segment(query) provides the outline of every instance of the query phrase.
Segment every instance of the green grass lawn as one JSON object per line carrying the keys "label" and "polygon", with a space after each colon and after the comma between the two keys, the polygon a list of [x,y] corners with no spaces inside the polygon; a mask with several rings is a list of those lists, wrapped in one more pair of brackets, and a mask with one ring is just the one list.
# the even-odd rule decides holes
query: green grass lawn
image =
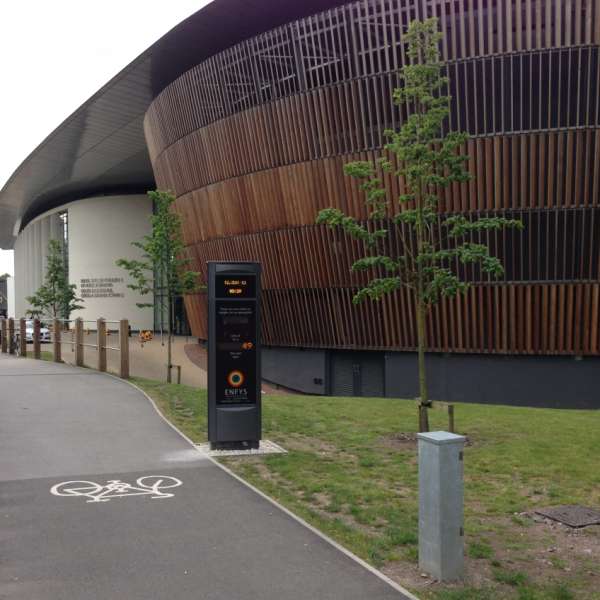
{"label": "green grass lawn", "polygon": [[[463,584],[441,586],[422,578],[417,566],[417,458],[414,438],[417,416],[413,401],[373,398],[341,398],[285,395],[263,397],[263,435],[290,450],[286,455],[222,460],[235,472],[422,597],[449,600],[477,599],[566,600],[573,598],[600,598],[600,543],[600,526],[574,531],[536,521],[528,514],[537,507],[568,503],[600,506],[600,411],[568,411],[461,404],[456,407],[457,429],[469,437],[465,453],[465,512],[467,576]],[[134,378],[134,382],[153,397],[166,416],[195,442],[206,440],[206,391]],[[432,429],[445,429],[447,420],[443,411],[431,411]]]}

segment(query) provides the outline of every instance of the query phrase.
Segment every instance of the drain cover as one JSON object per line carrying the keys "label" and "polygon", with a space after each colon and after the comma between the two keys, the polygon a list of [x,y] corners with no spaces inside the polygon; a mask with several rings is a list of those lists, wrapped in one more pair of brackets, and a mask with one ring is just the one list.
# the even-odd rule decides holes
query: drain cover
{"label": "drain cover", "polygon": [[564,505],[556,507],[536,510],[536,513],[569,526],[575,528],[583,527],[591,525],[600,524],[600,511],[586,507],[577,505]]}

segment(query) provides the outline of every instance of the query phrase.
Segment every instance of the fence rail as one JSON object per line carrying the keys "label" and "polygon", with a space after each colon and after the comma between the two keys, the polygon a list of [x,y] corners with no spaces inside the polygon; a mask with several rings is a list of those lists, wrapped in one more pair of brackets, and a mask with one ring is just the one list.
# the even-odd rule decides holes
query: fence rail
{"label": "fence rail", "polygon": [[[127,319],[116,321],[109,321],[101,318],[95,321],[79,319],[72,320],[56,318],[52,320],[51,333],[53,362],[62,362],[62,344],[69,344],[73,347],[75,354],[74,360],[77,366],[84,366],[84,348],[92,348],[98,351],[97,370],[104,372],[107,370],[107,351],[119,352],[119,377],[129,379],[129,323]],[[27,319],[1,318],[0,323],[0,352],[26,357],[28,353],[27,346]],[[41,360],[41,323],[39,319],[33,319],[33,329],[31,337],[33,344],[33,358]],[[96,323],[96,343],[84,343],[84,323]],[[119,346],[107,346],[107,337],[114,333],[118,334]],[[113,330],[107,329],[106,324],[118,324],[120,328]],[[70,335],[68,340],[62,340],[65,333]],[[74,324],[73,328],[64,329],[70,324]],[[18,322],[18,335],[15,327]],[[91,333],[88,329],[87,334]]]}

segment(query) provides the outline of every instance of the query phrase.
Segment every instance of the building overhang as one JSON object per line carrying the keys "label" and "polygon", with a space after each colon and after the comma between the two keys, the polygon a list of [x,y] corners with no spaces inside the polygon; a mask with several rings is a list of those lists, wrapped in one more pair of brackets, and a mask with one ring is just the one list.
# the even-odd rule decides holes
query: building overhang
{"label": "building overhang", "polygon": [[143,133],[143,119],[150,103],[165,87],[186,71],[207,58],[239,42],[283,24],[346,3],[347,0],[304,0],[300,2],[283,2],[279,0],[216,0],[175,27],[108,82],[48,136],[18,167],[0,192],[0,248],[12,249],[17,233],[39,214],[69,201],[94,195],[144,191],[154,187],[154,179]]}

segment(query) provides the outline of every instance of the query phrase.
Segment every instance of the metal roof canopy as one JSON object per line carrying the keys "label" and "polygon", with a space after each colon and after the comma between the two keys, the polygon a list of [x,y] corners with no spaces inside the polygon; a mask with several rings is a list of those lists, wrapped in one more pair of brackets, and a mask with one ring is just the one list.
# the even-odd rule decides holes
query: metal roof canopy
{"label": "metal roof canopy", "polygon": [[160,39],[106,84],[50,134],[20,165],[0,192],[0,248],[13,248],[16,233],[39,214],[67,202],[96,195],[130,192],[138,194],[154,187],[154,179],[143,133],[143,119],[150,103],[164,88],[182,74],[207,58],[239,42],[291,21],[343,4],[349,0],[304,0],[297,2],[274,0],[216,0],[181,23]]}

